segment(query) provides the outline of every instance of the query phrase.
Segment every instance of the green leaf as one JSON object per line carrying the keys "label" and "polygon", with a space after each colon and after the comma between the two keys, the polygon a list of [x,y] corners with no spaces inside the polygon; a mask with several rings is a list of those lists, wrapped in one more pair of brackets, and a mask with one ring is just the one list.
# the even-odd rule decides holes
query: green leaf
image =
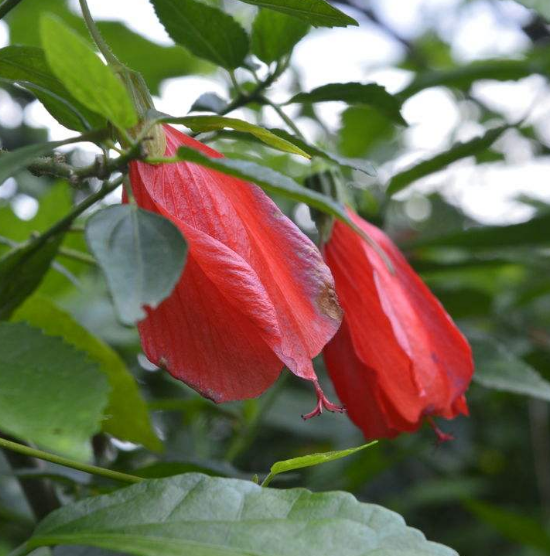
{"label": "green leaf", "polygon": [[120,439],[140,444],[152,450],[161,451],[162,444],[153,431],[146,404],[141,396],[135,380],[118,354],[106,344],[77,323],[70,315],[52,303],[49,299],[39,296],[32,296],[14,314],[11,320],[17,322],[24,321],[30,325],[41,329],[43,333],[49,336],[61,336],[65,342],[86,354],[88,359],[96,363],[99,369],[107,378],[110,388],[109,402],[105,411],[106,418],[102,421],[102,430]]}
{"label": "green leaf", "polygon": [[129,128],[137,123],[137,116],[128,92],[112,70],[99,59],[87,42],[76,33],[65,26],[59,19],[49,16],[43,16],[40,22],[43,46],[50,68],[57,77],[76,99],[89,109],[105,117],[114,124],[122,128]]}
{"label": "green leaf", "polygon": [[183,270],[186,256],[186,244],[178,228],[168,220],[156,214],[138,208],[132,204],[109,207],[94,214],[88,221],[86,227],[86,238],[89,246],[96,257],[106,277],[108,286],[114,301],[115,308],[121,321],[126,324],[133,324],[146,316],[143,306],[155,307],[171,293]]}
{"label": "green leaf", "polygon": [[306,35],[309,29],[308,23],[294,17],[289,16],[284,13],[274,12],[270,10],[260,9],[253,23],[251,41],[251,50],[254,55],[267,64],[277,61],[291,53],[296,44]]}
{"label": "green leaf", "polygon": [[298,18],[309,24],[318,27],[345,27],[351,25],[359,25],[357,21],[334,7],[325,0],[240,0],[246,3],[276,11]]}
{"label": "green leaf", "polygon": [[550,552],[550,536],[544,526],[534,519],[525,516],[523,511],[520,513],[502,509],[502,508],[484,502],[473,500],[468,500],[464,502],[464,506],[478,518],[485,523],[490,525],[495,529],[500,532],[502,536],[511,540],[523,546],[531,546],[547,554]]}
{"label": "green leaf", "polygon": [[262,127],[247,122],[242,120],[220,116],[187,116],[185,117],[164,117],[160,118],[160,122],[171,123],[176,123],[184,125],[195,132],[203,132],[219,130],[227,128],[251,134],[264,143],[272,147],[281,151],[302,156],[309,159],[310,155],[292,142]]}
{"label": "green leaf", "polygon": [[373,445],[377,443],[376,441],[358,447],[344,450],[312,454],[287,460],[277,462],[271,467],[270,472],[264,481],[262,486],[266,487],[276,475],[290,471],[303,468],[310,467],[340,459],[346,457]]}
{"label": "green leaf", "polygon": [[227,108],[228,102],[215,93],[204,93],[195,101],[189,111],[189,112],[200,111],[205,111],[220,114]]}
{"label": "green leaf", "polygon": [[193,0],[151,0],[159,19],[174,42],[185,47],[196,56],[210,61],[229,70],[235,69],[243,63],[248,52],[249,42],[247,34],[237,21],[227,14],[218,9]]}
{"label": "green leaf", "polygon": [[488,338],[482,340],[473,338],[470,342],[473,348],[475,365],[476,370],[474,376],[475,382],[487,388],[529,396],[550,401],[550,382],[546,381],[536,370],[513,354],[503,345]]}
{"label": "green leaf", "polygon": [[64,126],[74,130],[83,131],[87,129],[105,127],[105,121],[73,98],[69,92],[63,85],[51,72],[46,61],[42,48],[22,46],[8,46],[0,50],[0,77],[21,85],[33,93],[44,105],[49,112]]}
{"label": "green leaf", "polygon": [[503,249],[511,247],[518,247],[550,244],[550,238],[548,231],[550,224],[550,214],[543,214],[523,223],[504,226],[493,226],[473,227],[466,230],[430,239],[420,240],[406,246],[409,247],[459,247],[477,251]]}
{"label": "green leaf", "polygon": [[299,138],[292,135],[285,130],[281,129],[269,129],[272,133],[294,144],[312,157],[316,156],[335,163],[344,168],[360,171],[370,176],[377,176],[376,170],[372,164],[365,160],[344,157],[322,149],[314,145],[307,143]]}
{"label": "green leaf", "polygon": [[299,93],[290,99],[286,104],[297,103],[317,103],[333,101],[340,101],[345,102],[351,105],[366,105],[371,106],[383,114],[394,122],[401,125],[407,125],[401,114],[401,102],[397,97],[392,95],[386,91],[385,87],[372,83],[365,84],[359,83],[342,83],[340,84],[328,84],[317,88],[309,92],[303,92]]}
{"label": "green leaf", "polygon": [[177,159],[195,163],[231,176],[252,182],[268,192],[282,196],[299,202],[303,202],[341,220],[363,235],[350,219],[343,205],[329,197],[303,187],[292,179],[271,169],[249,161],[221,158],[211,158],[193,149],[186,147],[180,147],[177,152]]}
{"label": "green leaf", "polygon": [[0,429],[23,440],[37,444],[43,448],[74,458],[86,460],[92,456],[89,438],[100,430],[100,424],[108,396],[107,379],[99,372],[96,364],[87,359],[85,354],[64,343],[61,339],[46,336],[39,330],[22,323],[0,323],[0,344],[2,348],[0,355]]}
{"label": "green leaf", "polygon": [[415,181],[433,173],[440,171],[444,169],[451,164],[459,160],[476,155],[490,148],[502,135],[510,126],[501,126],[496,128],[488,130],[484,135],[475,138],[467,142],[460,142],[453,145],[450,149],[431,158],[423,161],[408,169],[393,176],[390,180],[387,189],[387,195],[390,196],[404,189]]}
{"label": "green leaf", "polygon": [[428,542],[420,532],[407,526],[399,515],[375,505],[359,503],[352,495],[342,492],[312,493],[304,489],[277,490],[260,487],[252,482],[234,479],[213,478],[197,474],[187,474],[164,479],[149,480],[133,486],[67,506],[51,514],[38,526],[29,542],[30,547],[71,544],[87,545],[126,552],[140,556],[266,556],[402,556],[457,556],[456,552],[444,546]]}
{"label": "green leaf", "polygon": [[33,241],[16,247],[0,258],[0,320],[9,318],[13,311],[38,287],[49,268],[57,252],[63,236],[59,235],[46,241]]}

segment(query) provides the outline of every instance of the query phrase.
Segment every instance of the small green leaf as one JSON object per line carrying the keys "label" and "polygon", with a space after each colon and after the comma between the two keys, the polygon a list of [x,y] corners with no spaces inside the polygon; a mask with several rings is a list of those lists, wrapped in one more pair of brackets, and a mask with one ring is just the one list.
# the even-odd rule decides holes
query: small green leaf
{"label": "small green leaf", "polygon": [[87,359],[85,354],[64,343],[61,339],[46,336],[39,330],[22,323],[0,323],[0,411],[0,429],[19,438],[64,455],[82,460],[90,460],[91,452],[89,438],[100,430],[100,424],[108,396],[107,379],[99,372],[96,364]]}
{"label": "small green leaf", "polygon": [[126,324],[133,324],[146,316],[143,306],[155,307],[170,294],[181,275],[185,263],[186,253],[186,244],[178,228],[168,220],[156,214],[138,208],[134,204],[113,206],[99,211],[88,220],[86,228],[86,237],[89,247],[96,257],[106,277],[108,286],[114,301],[115,308],[121,321]]}
{"label": "small green leaf", "polygon": [[470,342],[473,349],[476,370],[474,376],[474,381],[487,388],[529,396],[550,401],[550,383],[541,376],[536,370],[513,354],[503,345],[488,338],[482,340],[473,338]]}
{"label": "small green leaf", "polygon": [[345,27],[351,25],[359,26],[357,21],[334,7],[325,0],[240,0],[246,3],[260,7],[280,12],[300,19],[307,23],[317,27]]}
{"label": "small green leaf", "polygon": [[105,117],[114,124],[122,128],[129,128],[137,123],[137,116],[128,92],[112,70],[99,59],[87,42],[58,19],[50,16],[44,16],[41,20],[41,35],[46,58],[52,71],[74,97],[89,109]]}
{"label": "small green leaf", "polygon": [[317,103],[333,101],[340,101],[345,102],[351,105],[366,105],[371,106],[389,118],[396,123],[402,125],[407,125],[401,114],[401,101],[396,97],[387,92],[384,87],[373,83],[364,84],[360,83],[344,83],[340,84],[330,84],[319,87],[309,92],[305,92],[299,93],[290,99],[286,104],[297,103]]}
{"label": "small green leaf", "polygon": [[62,240],[62,234],[44,241],[32,241],[15,248],[0,258],[0,320],[9,318],[12,313],[39,285],[50,267]]}
{"label": "small green leaf", "polygon": [[212,112],[217,114],[221,114],[228,106],[228,102],[215,93],[204,93],[195,101],[189,111],[190,112],[199,111],[203,111]]}
{"label": "small green leaf", "polygon": [[144,556],[335,556],[458,556],[452,549],[428,541],[418,530],[407,527],[402,517],[379,506],[361,503],[350,494],[342,492],[312,493],[304,489],[281,490],[262,488],[250,481],[212,477],[191,473],[174,477],[145,481],[103,496],[97,496],[62,508],[52,513],[38,526],[29,542],[29,547],[60,545],[89,545]]}
{"label": "small green leaf", "polygon": [[306,35],[309,29],[308,23],[294,17],[289,16],[284,13],[274,12],[270,10],[260,9],[253,23],[251,41],[251,49],[253,54],[267,64],[277,61],[291,53],[296,44]]}
{"label": "small green leaf", "polygon": [[453,145],[450,149],[431,158],[423,161],[408,169],[393,176],[390,180],[387,189],[387,195],[390,196],[404,189],[417,180],[431,174],[442,170],[451,164],[459,160],[476,155],[490,148],[502,135],[510,126],[501,126],[496,128],[488,130],[483,136],[475,138],[467,142],[460,142]]}
{"label": "small green leaf", "polygon": [[41,48],[22,46],[8,46],[0,50],[0,77],[18,84],[32,92],[44,105],[49,112],[64,126],[74,130],[83,131],[87,129],[105,127],[105,121],[95,113],[89,110],[75,99],[63,85],[51,72],[46,61],[44,52]]}
{"label": "small green leaf", "polygon": [[271,468],[269,474],[263,482],[262,486],[266,487],[273,479],[276,475],[290,471],[303,468],[310,467],[340,459],[346,457],[373,445],[377,443],[376,441],[358,447],[344,450],[312,454],[287,460],[276,462]]}
{"label": "small green leaf", "polygon": [[248,52],[249,44],[248,36],[239,23],[230,16],[218,9],[194,0],[152,0],[157,16],[174,42],[186,48],[195,55],[210,61],[229,70],[235,69],[243,63]]}
{"label": "small green leaf", "polygon": [[281,137],[262,127],[247,122],[242,120],[220,116],[187,116],[185,117],[164,117],[160,119],[161,122],[170,123],[176,123],[184,125],[195,132],[203,132],[219,130],[227,128],[251,134],[266,144],[281,151],[302,156],[309,159],[310,155],[291,141]]}
{"label": "small green leaf", "polygon": [[140,394],[135,380],[118,354],[106,344],[77,323],[70,315],[55,305],[47,297],[33,296],[17,309],[11,320],[15,322],[25,321],[30,325],[41,329],[43,333],[49,336],[61,336],[65,342],[86,354],[89,359],[97,364],[100,371],[107,377],[110,388],[109,402],[105,411],[106,418],[102,421],[102,430],[120,439],[140,444],[152,450],[162,450],[162,444],[153,431],[146,404]]}

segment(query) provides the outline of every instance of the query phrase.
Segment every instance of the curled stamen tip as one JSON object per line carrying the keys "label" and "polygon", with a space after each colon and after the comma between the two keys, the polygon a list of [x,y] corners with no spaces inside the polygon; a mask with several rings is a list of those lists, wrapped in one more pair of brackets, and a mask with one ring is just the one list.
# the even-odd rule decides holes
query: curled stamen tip
{"label": "curled stamen tip", "polygon": [[343,413],[346,412],[346,408],[342,406],[330,402],[323,392],[321,388],[317,382],[315,382],[315,386],[317,397],[317,403],[315,409],[308,414],[302,415],[302,419],[307,420],[322,414],[324,409],[325,409],[331,412]]}
{"label": "curled stamen tip", "polygon": [[429,417],[428,421],[432,429],[436,435],[436,445],[438,446],[446,442],[450,441],[455,440],[455,437],[451,434],[443,432],[435,423],[433,419]]}

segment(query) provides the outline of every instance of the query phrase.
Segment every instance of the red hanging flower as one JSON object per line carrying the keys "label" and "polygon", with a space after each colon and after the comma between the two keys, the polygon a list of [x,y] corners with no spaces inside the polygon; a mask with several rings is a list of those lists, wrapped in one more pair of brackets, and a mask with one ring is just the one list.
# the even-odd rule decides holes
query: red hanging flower
{"label": "red hanging flower", "polygon": [[329,240],[324,248],[324,256],[334,276],[338,297],[344,311],[344,319],[340,330],[322,352],[332,381],[353,422],[360,427],[367,438],[393,437],[402,432],[416,431],[426,417],[439,416],[449,419],[468,412],[464,395],[473,374],[473,362],[470,346],[439,302],[410,266],[400,251],[384,233],[348,209],[350,218],[384,250],[394,267],[393,275],[379,255],[353,230],[339,222],[335,223]]}
{"label": "red hanging flower", "polygon": [[[138,326],[144,351],[149,359],[208,398],[220,402],[256,397],[273,384],[285,364],[297,376],[314,382],[319,397],[315,414],[324,408],[338,409],[327,401],[319,388],[311,359],[318,354],[338,329],[341,319],[341,311],[335,296],[333,279],[318,250],[257,186],[191,163],[182,162],[159,165],[131,162],[130,181],[138,205],[168,218],[181,230],[189,245],[189,255],[183,274],[173,293],[157,309],[147,309],[147,316]],[[173,156],[181,145],[194,148],[212,157],[222,157],[219,153],[166,125],[166,156]]]}

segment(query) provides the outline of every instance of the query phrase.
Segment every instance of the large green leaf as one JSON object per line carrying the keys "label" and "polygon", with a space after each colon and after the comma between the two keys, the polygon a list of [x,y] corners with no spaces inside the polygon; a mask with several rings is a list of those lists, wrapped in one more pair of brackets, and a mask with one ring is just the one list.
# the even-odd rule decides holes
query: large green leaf
{"label": "large green leaf", "polygon": [[289,136],[291,140],[282,137],[278,134],[273,133],[267,129],[236,118],[230,118],[222,116],[206,116],[162,117],[160,121],[168,123],[178,123],[183,125],[195,132],[203,132],[219,130],[227,128],[251,134],[264,143],[278,150],[302,156],[310,159],[310,155],[294,143],[292,136]]}
{"label": "large green leaf", "polygon": [[162,444],[153,431],[146,404],[140,394],[136,383],[124,362],[116,352],[106,344],[77,323],[70,315],[53,304],[49,299],[39,296],[32,296],[12,316],[12,321],[23,321],[42,330],[47,336],[61,336],[65,342],[85,353],[90,360],[98,364],[98,369],[106,375],[110,388],[109,402],[105,412],[106,417],[102,423],[102,430],[111,434],[119,439],[141,444],[152,450],[162,450]]}
{"label": "large green leaf", "polygon": [[510,126],[501,126],[496,128],[488,130],[484,135],[475,138],[467,142],[460,142],[453,145],[450,149],[431,158],[423,161],[406,170],[394,175],[390,180],[387,189],[387,194],[392,195],[404,189],[417,180],[431,174],[442,170],[451,164],[459,160],[480,154],[492,146]]}
{"label": "large green leaf", "polygon": [[103,119],[89,110],[74,98],[64,86],[51,72],[45,58],[44,52],[41,48],[22,46],[8,46],[0,50],[0,77],[23,86],[34,94],[44,105],[49,112],[63,125],[71,129],[81,131],[92,128],[105,127],[105,123]]}
{"label": "large green leaf", "polygon": [[280,12],[274,12],[270,10],[261,9],[253,22],[251,41],[251,45],[252,53],[265,63],[269,64],[282,58],[291,52],[296,44],[307,34],[309,27],[308,23]]}
{"label": "large green leaf", "polygon": [[239,67],[243,62],[248,52],[249,42],[247,34],[237,21],[227,14],[218,9],[194,0],[152,0],[157,16],[174,42],[183,46],[198,57],[203,58],[230,70]]}
{"label": "large green leaf", "polygon": [[0,429],[26,441],[35,443],[46,449],[74,458],[85,460],[91,457],[89,438],[100,430],[100,424],[107,401],[109,388],[106,379],[99,371],[97,365],[88,359],[85,354],[76,350],[58,338],[44,336],[40,330],[21,323],[0,323],[0,411]]}
{"label": "large green leaf", "polygon": [[471,340],[474,356],[476,370],[474,376],[474,380],[481,385],[492,389],[525,395],[545,400],[550,402],[550,383],[541,376],[536,370],[513,354],[503,345],[488,338]]}
{"label": "large green leaf", "polygon": [[186,244],[178,228],[168,220],[158,215],[138,208],[133,204],[109,207],[96,213],[88,220],[86,228],[86,239],[104,272],[119,317],[124,324],[133,324],[146,316],[143,306],[155,307],[170,294],[181,275],[186,257]]}
{"label": "large green leaf", "polygon": [[102,62],[85,40],[69,28],[58,19],[51,16],[43,16],[40,23],[43,46],[49,66],[56,76],[77,100],[91,110],[106,117],[109,121],[122,128],[131,127],[137,123],[137,116],[129,95],[124,86],[111,69]]}
{"label": "large green leaf", "polygon": [[314,26],[331,27],[345,27],[349,25],[358,25],[357,21],[334,7],[325,0],[240,0],[246,3],[276,11],[290,15],[300,19]]}
{"label": "large green leaf", "polygon": [[261,487],[251,482],[235,479],[213,478],[197,474],[188,474],[165,479],[151,480],[102,496],[64,507],[50,515],[39,525],[29,543],[31,547],[60,544],[80,544],[127,552],[141,556],[320,556],[457,556],[454,550],[427,541],[419,531],[407,527],[400,516],[379,506],[360,503],[352,495],[343,492],[313,493],[303,489],[277,490]]}
{"label": "large green leaf", "polygon": [[342,101],[352,105],[367,105],[372,107],[396,123],[406,126],[406,123],[401,114],[401,101],[396,97],[387,92],[384,87],[373,83],[364,84],[360,83],[340,83],[336,84],[329,84],[316,88],[309,92],[302,92],[297,94],[289,100],[287,104],[296,103],[317,103],[335,101]]}
{"label": "large green leaf", "polygon": [[344,450],[326,452],[322,453],[317,453],[281,461],[277,462],[271,466],[270,472],[263,482],[263,486],[267,486],[276,475],[287,472],[308,467],[316,466],[320,464],[326,463],[347,457],[375,444],[377,442],[372,442],[358,447]]}
{"label": "large green leaf", "polygon": [[21,245],[11,250],[0,258],[0,320],[9,318],[12,313],[39,285],[50,267],[62,240],[62,234],[44,241],[33,241]]}

